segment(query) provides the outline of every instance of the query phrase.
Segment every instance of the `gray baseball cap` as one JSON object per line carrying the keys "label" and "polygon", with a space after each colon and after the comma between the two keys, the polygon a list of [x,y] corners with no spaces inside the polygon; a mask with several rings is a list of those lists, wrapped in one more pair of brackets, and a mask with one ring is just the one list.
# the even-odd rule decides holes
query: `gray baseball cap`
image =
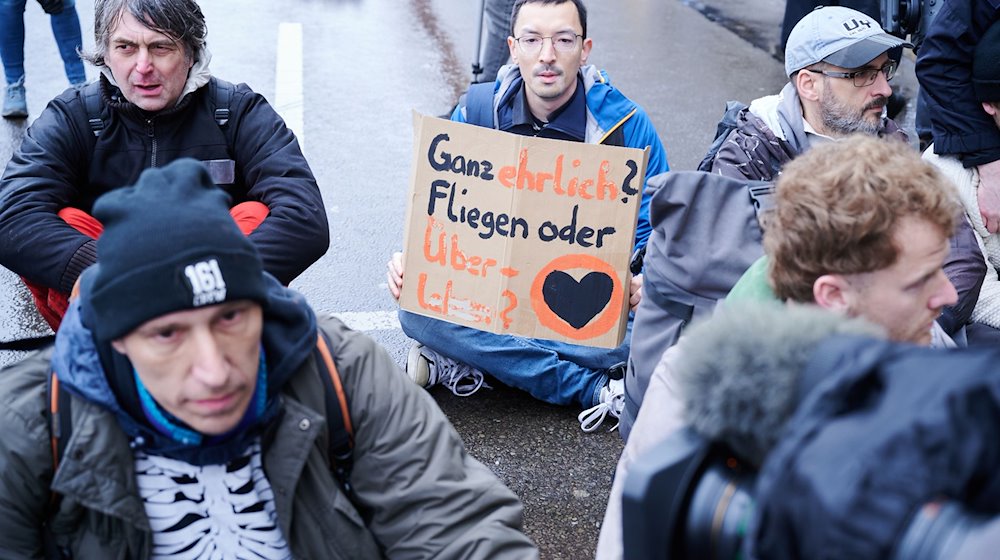
{"label": "gray baseball cap", "polygon": [[902,39],[886,33],[875,19],[859,11],[837,6],[818,7],[802,18],[790,32],[785,49],[785,73],[790,76],[797,71],[822,61],[841,67],[849,69],[862,67],[888,50],[900,47],[914,46]]}

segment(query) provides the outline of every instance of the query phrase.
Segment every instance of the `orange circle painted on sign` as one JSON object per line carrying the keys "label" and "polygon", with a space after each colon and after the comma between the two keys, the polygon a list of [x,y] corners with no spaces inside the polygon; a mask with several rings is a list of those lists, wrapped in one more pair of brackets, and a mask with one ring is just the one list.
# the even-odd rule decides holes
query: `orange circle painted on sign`
{"label": "orange circle painted on sign", "polygon": [[[609,263],[593,256],[584,254],[572,254],[558,257],[546,265],[536,276],[532,284],[530,295],[532,307],[540,323],[544,326],[568,338],[583,340],[598,337],[608,332],[619,319],[624,297],[622,285],[615,270]],[[563,271],[571,269],[584,269],[604,273],[612,279],[613,283],[611,296],[605,309],[597,319],[580,329],[576,329],[553,312],[544,301],[543,286],[546,276],[557,270]]]}

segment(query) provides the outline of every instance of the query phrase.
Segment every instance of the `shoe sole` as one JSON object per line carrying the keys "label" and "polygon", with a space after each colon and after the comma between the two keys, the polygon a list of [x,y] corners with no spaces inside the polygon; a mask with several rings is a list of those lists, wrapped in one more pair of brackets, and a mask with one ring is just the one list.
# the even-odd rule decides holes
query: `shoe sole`
{"label": "shoe sole", "polygon": [[421,387],[426,387],[429,381],[429,368],[420,351],[421,345],[414,344],[410,349],[407,357],[406,368],[406,373],[414,383]]}

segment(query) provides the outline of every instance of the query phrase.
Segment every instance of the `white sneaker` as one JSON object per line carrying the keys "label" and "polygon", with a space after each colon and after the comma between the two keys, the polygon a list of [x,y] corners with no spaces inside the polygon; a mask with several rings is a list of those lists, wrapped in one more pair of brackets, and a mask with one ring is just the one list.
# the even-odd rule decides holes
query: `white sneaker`
{"label": "white sneaker", "polygon": [[[593,432],[602,424],[608,415],[618,419],[624,407],[624,379],[609,379],[608,384],[600,390],[599,403],[591,408],[585,410],[578,415],[578,419],[584,432]],[[610,430],[612,431],[618,427],[618,421]]]}
{"label": "white sneaker", "polygon": [[485,381],[483,372],[465,364],[438,353],[419,343],[415,343],[410,349],[407,357],[406,372],[411,379],[421,387],[428,388],[440,384],[447,388],[454,394],[461,397],[470,396],[483,387],[491,388]]}

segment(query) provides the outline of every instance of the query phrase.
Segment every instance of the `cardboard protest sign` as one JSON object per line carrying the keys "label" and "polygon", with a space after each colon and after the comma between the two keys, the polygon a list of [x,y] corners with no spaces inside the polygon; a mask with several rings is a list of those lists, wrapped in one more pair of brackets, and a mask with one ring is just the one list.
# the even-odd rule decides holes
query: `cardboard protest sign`
{"label": "cardboard protest sign", "polygon": [[629,264],[649,151],[526,137],[414,114],[414,159],[408,205],[404,259],[405,277],[400,305],[408,311],[491,332],[611,348],[621,343],[626,328],[630,277]]}

